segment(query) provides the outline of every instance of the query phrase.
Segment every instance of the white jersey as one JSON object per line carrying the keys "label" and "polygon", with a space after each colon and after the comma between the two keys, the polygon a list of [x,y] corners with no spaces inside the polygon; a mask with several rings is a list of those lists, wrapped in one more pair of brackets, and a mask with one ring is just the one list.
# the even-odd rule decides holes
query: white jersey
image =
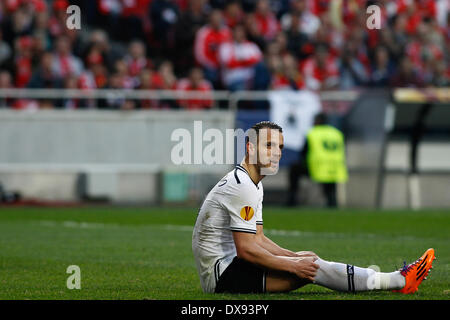
{"label": "white jersey", "polygon": [[204,291],[210,293],[214,292],[219,277],[237,255],[232,232],[246,232],[256,234],[256,224],[263,224],[262,212],[263,188],[261,181],[256,185],[251,179],[246,169],[241,166],[237,166],[220,180],[207,195],[200,209],[193,232],[192,247],[201,284]]}

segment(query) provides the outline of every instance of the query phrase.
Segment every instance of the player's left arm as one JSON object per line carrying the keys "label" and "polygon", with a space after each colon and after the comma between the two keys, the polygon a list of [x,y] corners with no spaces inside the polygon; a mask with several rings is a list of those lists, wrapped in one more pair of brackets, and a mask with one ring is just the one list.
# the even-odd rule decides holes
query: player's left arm
{"label": "player's left arm", "polygon": [[280,256],[297,257],[317,257],[316,253],[309,251],[304,251],[294,252],[288,249],[283,248],[270,239],[264,234],[263,229],[263,225],[257,225],[257,229],[256,238],[259,245],[274,255]]}

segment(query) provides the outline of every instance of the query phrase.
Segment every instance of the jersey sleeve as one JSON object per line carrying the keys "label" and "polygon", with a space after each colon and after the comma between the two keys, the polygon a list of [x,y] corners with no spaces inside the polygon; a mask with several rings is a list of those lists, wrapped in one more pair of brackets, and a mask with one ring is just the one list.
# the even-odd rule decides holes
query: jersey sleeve
{"label": "jersey sleeve", "polygon": [[262,199],[260,199],[259,202],[256,213],[256,224],[259,225],[263,225],[262,208],[263,207],[262,203]]}
{"label": "jersey sleeve", "polygon": [[230,216],[230,223],[229,228],[231,231],[240,232],[256,233],[256,225],[258,205],[258,196],[255,187],[251,185],[242,184],[238,184],[229,187],[227,199],[223,204]]}

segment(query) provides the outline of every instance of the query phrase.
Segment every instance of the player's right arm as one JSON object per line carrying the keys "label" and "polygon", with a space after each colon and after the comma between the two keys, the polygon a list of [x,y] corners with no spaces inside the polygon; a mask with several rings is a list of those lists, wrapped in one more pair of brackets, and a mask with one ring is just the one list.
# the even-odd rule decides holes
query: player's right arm
{"label": "player's right arm", "polygon": [[314,262],[315,258],[295,257],[288,257],[272,253],[262,246],[259,242],[257,236],[256,214],[259,201],[257,194],[257,188],[251,181],[247,180],[247,175],[238,171],[240,170],[235,170],[234,175],[236,182],[225,185],[224,195],[222,204],[229,214],[230,220],[229,228],[232,233],[238,257],[267,269],[289,272],[296,275],[301,278],[312,280],[318,267]]}
{"label": "player's right arm", "polygon": [[255,234],[240,232],[233,232],[233,236],[238,257],[247,261],[268,269],[287,272],[297,275],[300,278],[306,279],[313,281],[319,266],[314,263],[315,258],[307,257],[303,258],[297,257],[291,257],[277,256],[272,254],[257,243]]}

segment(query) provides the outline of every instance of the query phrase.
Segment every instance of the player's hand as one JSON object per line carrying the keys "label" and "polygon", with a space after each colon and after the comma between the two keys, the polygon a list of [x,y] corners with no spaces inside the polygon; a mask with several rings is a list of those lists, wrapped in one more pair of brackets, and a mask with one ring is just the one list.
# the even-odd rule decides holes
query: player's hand
{"label": "player's hand", "polygon": [[319,268],[319,265],[313,262],[317,259],[315,258],[310,257],[307,257],[303,258],[299,258],[294,260],[294,273],[300,278],[309,280],[313,282],[318,268]]}
{"label": "player's hand", "polygon": [[296,256],[299,257],[311,257],[317,259],[318,257],[314,252],[310,251],[298,251],[297,253],[296,251]]}

